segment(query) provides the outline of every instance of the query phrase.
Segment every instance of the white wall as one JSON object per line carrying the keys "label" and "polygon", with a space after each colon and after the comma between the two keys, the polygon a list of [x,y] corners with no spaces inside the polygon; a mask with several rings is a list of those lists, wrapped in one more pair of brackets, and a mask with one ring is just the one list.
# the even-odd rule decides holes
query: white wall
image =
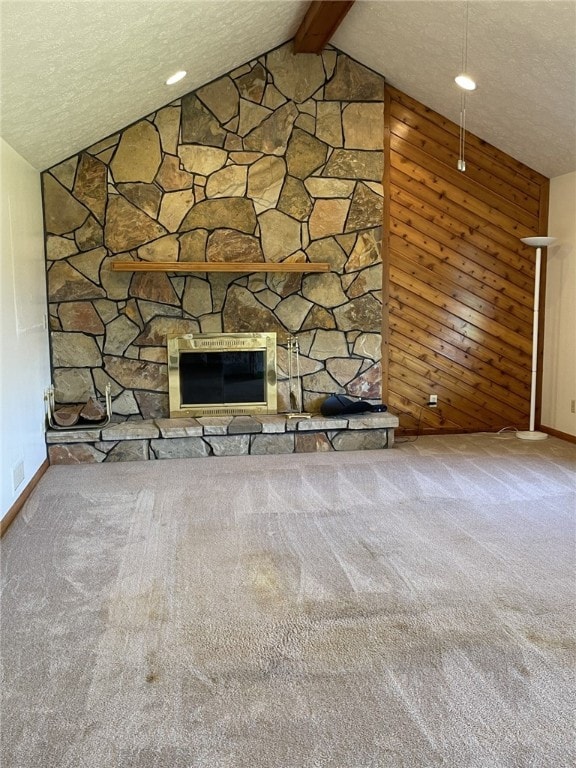
{"label": "white wall", "polygon": [[[45,275],[40,174],[0,138],[0,207],[1,213],[0,264],[0,518],[4,517],[46,458],[44,434],[44,391],[50,382],[48,335],[45,327],[46,307]],[[22,461],[23,479],[14,488],[14,473]]]}
{"label": "white wall", "polygon": [[571,401],[576,400],[576,172],[551,179],[548,235],[559,238],[556,244],[548,248],[546,279],[545,324],[543,347],[542,392],[541,424],[576,437],[576,414],[570,412]]}

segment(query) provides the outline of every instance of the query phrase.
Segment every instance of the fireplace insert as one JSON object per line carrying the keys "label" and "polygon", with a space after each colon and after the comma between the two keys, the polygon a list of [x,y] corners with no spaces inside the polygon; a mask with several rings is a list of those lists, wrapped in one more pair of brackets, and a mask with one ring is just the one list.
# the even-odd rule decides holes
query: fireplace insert
{"label": "fireplace insert", "polygon": [[206,334],[190,334],[167,337],[170,417],[192,417],[213,415],[275,414],[277,410],[276,342],[276,333],[210,333]]}

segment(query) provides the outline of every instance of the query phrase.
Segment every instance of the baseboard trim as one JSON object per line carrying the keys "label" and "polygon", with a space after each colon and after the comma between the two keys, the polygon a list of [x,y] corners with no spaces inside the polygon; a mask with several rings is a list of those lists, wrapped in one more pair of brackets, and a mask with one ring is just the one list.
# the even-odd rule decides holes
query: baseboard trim
{"label": "baseboard trim", "polygon": [[[424,435],[440,435],[477,433],[483,430],[478,429],[430,429],[426,428],[418,430],[415,428],[404,428],[400,427],[395,430],[395,436],[400,438],[404,437]],[[538,425],[538,429],[554,437],[576,444],[576,436],[542,425]],[[485,430],[493,433],[497,435],[497,431],[490,430]],[[512,432],[507,433],[512,435]]]}
{"label": "baseboard trim", "polygon": [[480,428],[469,429],[456,427],[447,429],[431,427],[418,428],[412,427],[403,427],[401,426],[395,429],[395,435],[399,437],[410,436],[428,436],[451,435],[456,435],[471,434],[481,432]]}
{"label": "baseboard trim", "polygon": [[576,444],[576,436],[557,430],[553,428],[541,425],[539,429],[554,437]]}
{"label": "baseboard trim", "polygon": [[47,458],[46,458],[14,503],[10,508],[5,516],[0,521],[0,539],[5,533],[16,517],[41,478],[50,466]]}

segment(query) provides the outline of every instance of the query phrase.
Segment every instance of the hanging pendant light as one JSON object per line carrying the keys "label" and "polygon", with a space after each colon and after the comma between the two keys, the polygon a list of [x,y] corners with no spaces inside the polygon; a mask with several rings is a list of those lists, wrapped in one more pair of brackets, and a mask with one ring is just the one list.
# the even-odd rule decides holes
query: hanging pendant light
{"label": "hanging pendant light", "polygon": [[468,57],[468,37],[469,15],[469,5],[466,1],[465,10],[465,20],[462,47],[462,58],[461,73],[455,77],[455,81],[462,90],[461,95],[460,120],[459,131],[459,155],[457,165],[457,169],[462,172],[466,171],[465,151],[466,129],[466,96],[467,92],[474,91],[477,86],[472,77],[467,73]]}
{"label": "hanging pendant light", "polygon": [[474,80],[468,75],[465,74],[461,74],[455,77],[455,82],[463,89],[468,91],[472,91],[476,90],[477,86]]}

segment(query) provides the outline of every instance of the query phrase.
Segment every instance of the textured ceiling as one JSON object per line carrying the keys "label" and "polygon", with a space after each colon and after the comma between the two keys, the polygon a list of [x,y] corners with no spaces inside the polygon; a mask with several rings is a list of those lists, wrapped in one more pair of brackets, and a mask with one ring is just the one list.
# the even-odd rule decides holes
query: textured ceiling
{"label": "textured ceiling", "polygon": [[[576,0],[471,0],[468,4],[468,69],[478,83],[478,90],[467,95],[466,122],[468,130],[550,178],[576,170]],[[461,69],[466,13],[466,2],[438,0],[366,1],[355,4],[332,40],[333,44],[354,58],[385,75],[388,82],[453,121],[459,122],[461,92],[452,79]]]}
{"label": "textured ceiling", "polygon": [[[307,0],[274,2],[258,0],[59,0],[53,1],[1,0],[0,135],[37,169],[47,168],[169,102],[293,37],[308,6]],[[184,80],[171,87],[165,85],[165,79],[181,68],[189,73]]]}
{"label": "textured ceiling", "polygon": [[[293,37],[308,6],[308,0],[65,0],[36,2],[0,0],[1,44],[1,136],[37,169],[47,168],[167,103]],[[476,77],[480,88],[467,97],[467,126],[472,132],[551,178],[576,169],[576,0],[469,0],[468,68]],[[344,52],[387,77],[387,81],[452,120],[459,120],[460,93],[452,78],[460,70],[466,4],[460,0],[357,0],[331,42]],[[171,88],[164,85],[165,78],[182,67],[189,76]]]}

